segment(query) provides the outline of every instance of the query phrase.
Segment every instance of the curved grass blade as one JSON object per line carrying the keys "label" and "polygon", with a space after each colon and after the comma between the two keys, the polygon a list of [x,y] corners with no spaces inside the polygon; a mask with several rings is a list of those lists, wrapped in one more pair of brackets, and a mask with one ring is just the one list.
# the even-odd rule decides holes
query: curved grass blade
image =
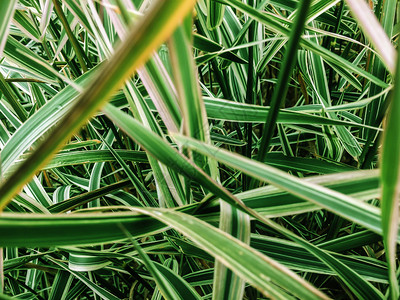
{"label": "curved grass blade", "polygon": [[[264,254],[276,260],[293,270],[308,272],[318,274],[326,274],[335,275],[335,272],[331,270],[328,266],[321,261],[316,260],[314,255],[308,252],[304,251],[304,248],[294,242],[282,239],[255,234],[253,234],[250,245]],[[348,267],[360,274],[365,280],[383,283],[387,284],[387,267],[377,260],[363,260],[357,257],[352,257],[331,252],[327,252],[335,258],[343,263]]]}
{"label": "curved grass blade", "polygon": [[[220,120],[225,120],[239,122],[250,122],[259,123],[264,122],[271,108],[258,105],[254,105],[225,100],[224,99],[206,98],[204,100],[206,107],[208,118]],[[335,120],[320,116],[314,115],[299,111],[295,111],[295,108],[291,108],[287,109],[281,109],[278,115],[277,123],[286,124],[309,124],[332,125],[345,125],[349,126],[370,128],[375,130],[379,130],[378,128],[372,127],[357,123],[340,120]]]}
{"label": "curved grass blade", "polygon": [[[201,299],[198,293],[180,276],[173,270],[168,267],[168,262],[172,260],[170,258],[165,260],[164,264],[159,263],[148,258],[147,252],[153,252],[157,248],[157,244],[161,246],[168,247],[168,243],[165,241],[158,241],[161,243],[148,243],[151,245],[141,244],[140,253],[138,247],[136,247],[130,251],[119,251],[114,249],[102,250],[91,250],[73,247],[63,248],[70,253],[85,255],[89,255],[92,257],[96,257],[100,260],[105,261],[112,258],[123,258],[131,260],[136,260],[141,263],[145,263],[146,266],[151,264],[152,272],[157,274],[159,282],[168,290],[167,294],[175,296],[169,296],[168,299],[188,299],[197,300]],[[127,237],[128,237],[132,234],[122,226],[120,226],[120,230],[124,232]],[[139,254],[143,259],[137,259],[136,254]],[[130,239],[132,243],[137,245],[137,241]],[[151,286],[147,284],[147,287],[150,291]],[[143,256],[147,256],[144,260]]]}
{"label": "curved grass blade", "polygon": [[98,257],[90,255],[83,253],[72,252],[68,254],[68,268],[73,271],[82,272],[89,272],[101,269],[106,266],[110,264],[111,262],[103,257]]}
{"label": "curved grass blade", "polygon": [[383,238],[386,252],[386,257],[389,267],[390,298],[394,300],[399,298],[399,285],[396,273],[396,263],[397,241],[399,217],[399,204],[400,182],[400,58],[397,61],[394,90],[386,126],[384,133],[384,137],[381,164],[382,196],[381,199]]}
{"label": "curved grass blade", "polygon": [[223,20],[224,10],[225,10],[225,6],[218,2],[213,0],[206,0],[207,10],[207,28],[210,30],[214,30],[220,26]]}
{"label": "curved grass blade", "polygon": [[[142,122],[147,128],[161,136],[163,136],[162,131],[154,116],[147,105],[142,96],[131,80],[126,86],[126,93],[129,104],[136,118]],[[162,169],[161,165],[152,157],[148,154],[148,160],[153,171],[154,176],[155,180],[159,187],[157,191],[158,196],[159,200],[159,206],[163,206],[172,207],[176,205],[172,196],[176,192],[176,188],[180,186],[174,184],[173,189],[169,189],[170,184],[160,184],[166,181],[171,177],[169,171],[164,168]],[[175,199],[180,199],[178,194]]]}
{"label": "curved grass blade", "polygon": [[7,38],[10,25],[10,21],[12,20],[14,12],[15,6],[17,2],[16,0],[10,0],[8,1],[0,1],[0,53],[0,57],[4,56],[3,55],[3,51]]}
{"label": "curved grass blade", "polygon": [[[107,185],[96,190],[84,193],[67,199],[61,202],[56,203],[49,207],[49,211],[53,213],[58,213],[65,212],[69,210],[73,209],[81,205],[87,204],[89,202],[100,197],[108,195],[117,191],[123,188],[131,186],[129,180],[124,180],[116,183]],[[141,204],[135,203],[137,206]]]}
{"label": "curved grass blade", "polygon": [[0,246],[11,247],[46,247],[53,246],[96,245],[116,241],[126,240],[126,236],[120,229],[122,224],[134,237],[139,237],[145,235],[151,235],[165,230],[166,226],[159,222],[142,216],[132,215],[132,213],[115,213],[93,214],[88,213],[72,214],[60,214],[56,215],[44,214],[30,214],[2,213],[0,220],[0,231],[2,238],[0,242]]}
{"label": "curved grass blade", "polygon": [[283,170],[295,170],[301,172],[310,173],[314,173],[327,174],[354,170],[355,168],[351,167],[347,165],[328,160],[324,160],[308,158],[287,156],[280,152],[271,152],[266,155],[265,163],[272,166],[279,168]]}
{"label": "curved grass blade", "polygon": [[[184,27],[180,26],[172,36],[170,43],[171,53],[171,61],[174,77],[180,100],[180,104],[183,114],[182,113],[183,118],[184,134],[196,139],[197,139],[207,142],[210,140],[206,111],[197,81],[197,74],[192,56],[192,52],[189,41],[189,37]],[[195,163],[204,169],[207,163],[205,159],[198,156],[194,158]],[[191,19],[189,24],[191,28]]]}
{"label": "curved grass blade", "polygon": [[[318,206],[297,196],[290,194],[274,186],[267,186],[236,194],[234,195],[243,201],[245,205],[257,211],[258,213],[271,218],[281,216],[292,215],[308,211],[319,210]],[[306,177],[304,180],[327,187],[331,189],[350,196],[362,201],[378,198],[380,194],[378,171],[368,170],[370,171],[359,171],[345,172],[319,176]]]}
{"label": "curved grass blade", "polygon": [[[45,170],[66,166],[95,163],[100,162],[115,161],[116,159],[114,155],[108,150],[87,150],[85,151],[73,151],[63,152],[59,153],[53,157],[52,161],[43,168]],[[135,162],[148,162],[146,154],[144,151],[124,150],[114,150],[119,157],[123,160]],[[25,160],[30,154],[21,156],[21,160]]]}
{"label": "curved grass blade", "polygon": [[366,299],[370,300],[381,299],[385,299],[384,295],[370,283],[362,278],[362,277],[351,268],[347,266],[342,262],[326,251],[322,250],[285,229],[290,237],[299,244],[305,249],[311,253],[320,260],[329,266],[338,276],[350,289],[357,297],[359,299]]}

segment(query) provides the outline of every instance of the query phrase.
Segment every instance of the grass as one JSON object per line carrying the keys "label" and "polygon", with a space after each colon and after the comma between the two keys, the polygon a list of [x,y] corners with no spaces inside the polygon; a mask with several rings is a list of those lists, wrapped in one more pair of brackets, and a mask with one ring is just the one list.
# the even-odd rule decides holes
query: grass
{"label": "grass", "polygon": [[0,1],[0,145],[1,169],[0,192],[0,299],[330,299],[399,299],[397,246],[400,240],[398,220],[400,169],[400,134],[400,61],[396,56],[399,30],[395,0],[369,2],[359,1],[298,1],[178,0],[174,1],[122,0],[85,1],[63,0]]}

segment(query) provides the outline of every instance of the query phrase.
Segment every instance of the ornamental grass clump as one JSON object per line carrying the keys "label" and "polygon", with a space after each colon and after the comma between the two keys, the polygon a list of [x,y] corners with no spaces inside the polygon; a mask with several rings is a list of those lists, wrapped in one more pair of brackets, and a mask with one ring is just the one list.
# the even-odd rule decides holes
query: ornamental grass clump
{"label": "ornamental grass clump", "polygon": [[12,0],[0,2],[0,252],[0,299],[249,299],[399,299],[397,246],[399,241],[400,120],[400,61],[397,57],[398,33],[397,1],[336,0],[332,1],[179,0],[173,1],[127,0]]}

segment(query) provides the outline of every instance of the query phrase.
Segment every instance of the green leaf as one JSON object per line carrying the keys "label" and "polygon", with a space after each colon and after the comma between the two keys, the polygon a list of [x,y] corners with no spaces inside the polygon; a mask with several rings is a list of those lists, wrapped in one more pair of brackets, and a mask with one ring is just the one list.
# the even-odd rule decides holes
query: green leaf
{"label": "green leaf", "polygon": [[[261,106],[242,103],[220,99],[206,98],[204,100],[206,107],[208,118],[240,122],[249,122],[260,123],[264,121],[268,114],[270,108]],[[352,122],[331,119],[298,111],[295,111],[295,108],[281,109],[276,123],[287,124],[309,124],[332,125],[345,125],[357,127],[367,127],[365,125]],[[369,127],[377,130],[377,128]]]}
{"label": "green leaf", "polygon": [[219,3],[215,1],[211,0],[206,0],[208,12],[207,13],[207,26],[209,30],[213,30],[219,27],[223,20],[223,18],[225,7]]}
{"label": "green leaf", "polygon": [[275,129],[280,107],[285,102],[290,80],[290,77],[296,62],[297,55],[296,55],[300,40],[305,24],[308,10],[312,1],[309,0],[304,0],[298,4],[297,12],[294,23],[292,27],[284,57],[280,67],[281,68],[278,76],[278,80],[273,92],[271,100],[270,109],[264,125],[258,152],[257,156],[257,160],[262,161],[265,159],[266,154],[269,150],[269,145]]}
{"label": "green leaf", "polygon": [[399,218],[399,214],[398,210],[399,204],[400,172],[400,83],[400,59],[397,59],[396,74],[394,89],[389,110],[389,114],[384,134],[381,167],[382,193],[381,199],[382,219],[383,240],[385,245],[386,257],[389,267],[390,299],[397,299],[399,296],[399,285],[397,277],[396,255]]}
{"label": "green leaf", "polygon": [[2,213],[0,223],[0,231],[3,238],[0,243],[1,246],[14,247],[42,247],[55,246],[94,245],[108,242],[125,240],[126,236],[120,229],[121,224],[135,237],[146,235],[150,235],[165,230],[165,225],[142,216],[135,216],[130,213],[112,213],[95,215],[87,214],[68,214],[60,215],[30,214]]}
{"label": "green leaf", "polygon": [[0,6],[0,10],[1,14],[0,19],[0,56],[3,56],[3,52],[5,44],[7,40],[7,37],[10,25],[10,21],[12,20],[14,12],[15,6],[17,2],[16,0],[11,0],[9,1],[1,1]]}

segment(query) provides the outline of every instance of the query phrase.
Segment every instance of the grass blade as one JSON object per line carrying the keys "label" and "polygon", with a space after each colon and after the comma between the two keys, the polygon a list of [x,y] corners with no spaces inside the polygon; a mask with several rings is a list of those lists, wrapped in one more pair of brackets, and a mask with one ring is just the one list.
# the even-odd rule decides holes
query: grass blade
{"label": "grass blade", "polygon": [[206,1],[208,13],[207,14],[207,26],[209,30],[214,30],[219,27],[223,20],[223,16],[225,8],[224,5],[221,4],[216,1],[212,0],[208,0]]}
{"label": "grass blade", "polygon": [[398,206],[399,208],[400,176],[400,87],[400,58],[397,61],[394,90],[384,135],[381,165],[382,194],[381,201],[383,238],[386,252],[386,258],[389,267],[390,299],[399,299],[399,285],[396,273],[396,254],[399,216]]}
{"label": "grass blade", "polygon": [[284,59],[281,65],[281,69],[279,73],[278,80],[271,99],[270,110],[264,126],[258,153],[257,158],[258,161],[263,161],[269,149],[270,141],[274,133],[276,127],[276,123],[281,105],[285,102],[288,89],[288,86],[291,76],[296,61],[297,55],[296,55],[302,33],[306,22],[307,14],[311,1],[309,0],[304,0],[299,3],[295,20],[291,32],[286,50],[284,55]]}
{"label": "grass blade", "polygon": [[7,38],[10,25],[10,21],[12,20],[14,13],[15,6],[17,2],[16,0],[11,0],[9,1],[1,1],[0,6],[0,10],[1,14],[0,19],[0,57],[3,56],[3,51]]}

